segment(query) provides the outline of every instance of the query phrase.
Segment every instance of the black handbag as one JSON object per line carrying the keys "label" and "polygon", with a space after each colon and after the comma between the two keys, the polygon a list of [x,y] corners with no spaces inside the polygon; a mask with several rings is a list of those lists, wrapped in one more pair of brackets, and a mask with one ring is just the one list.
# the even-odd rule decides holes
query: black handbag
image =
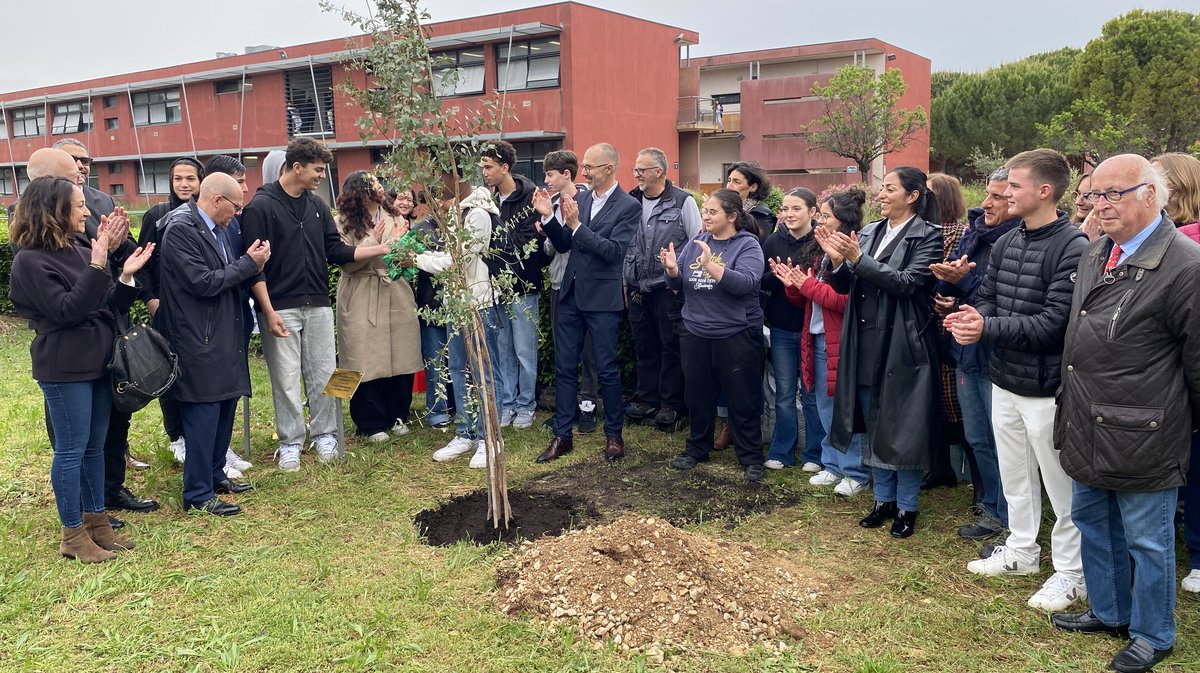
{"label": "black handbag", "polygon": [[134,325],[116,338],[110,368],[113,387],[113,404],[120,411],[131,414],[141,409],[155,399],[163,395],[177,379],[179,373],[178,358],[171,350],[167,341],[160,333],[146,325]]}

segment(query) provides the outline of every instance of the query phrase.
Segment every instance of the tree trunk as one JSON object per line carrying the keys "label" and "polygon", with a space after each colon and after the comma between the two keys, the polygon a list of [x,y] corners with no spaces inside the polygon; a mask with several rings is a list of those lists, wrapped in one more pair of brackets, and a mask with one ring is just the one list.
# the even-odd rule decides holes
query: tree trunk
{"label": "tree trunk", "polygon": [[507,490],[507,481],[502,434],[499,425],[499,408],[495,397],[494,374],[491,365],[491,359],[484,335],[484,324],[479,312],[474,311],[470,321],[470,329],[464,331],[464,344],[476,389],[479,394],[479,411],[481,415],[487,455],[488,491],[488,516],[494,527],[499,528],[502,521],[505,528],[509,526],[512,516]]}

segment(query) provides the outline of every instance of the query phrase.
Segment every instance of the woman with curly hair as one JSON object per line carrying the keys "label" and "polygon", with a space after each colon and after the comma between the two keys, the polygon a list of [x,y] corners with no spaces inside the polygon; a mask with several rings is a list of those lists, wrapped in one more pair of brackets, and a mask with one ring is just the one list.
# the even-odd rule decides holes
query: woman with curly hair
{"label": "woman with curly hair", "polygon": [[[364,372],[363,379],[350,401],[350,413],[359,434],[375,442],[384,442],[390,438],[388,431],[398,436],[409,432],[405,422],[410,414],[414,374],[423,367],[414,293],[409,280],[403,274],[393,278],[384,257],[343,264],[336,295],[337,333],[340,367]],[[390,243],[408,234],[408,222],[398,214],[375,176],[365,170],[347,176],[337,202],[339,231],[345,243],[356,246],[372,246]]]}

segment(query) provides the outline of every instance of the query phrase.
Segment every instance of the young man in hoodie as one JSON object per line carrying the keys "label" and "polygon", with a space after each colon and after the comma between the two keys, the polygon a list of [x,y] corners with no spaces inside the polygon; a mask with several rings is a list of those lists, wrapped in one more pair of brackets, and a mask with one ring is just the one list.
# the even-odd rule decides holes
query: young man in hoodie
{"label": "young man in hoodie", "polygon": [[[958,399],[963,413],[964,435],[974,454],[974,465],[979,475],[981,487],[975,498],[979,511],[977,521],[959,527],[959,535],[965,539],[986,540],[1000,535],[1008,524],[1008,511],[1002,488],[991,417],[992,386],[988,364],[991,347],[985,342],[962,346],[951,339],[951,352],[957,365],[956,382]],[[954,311],[954,307],[961,304],[975,305],[994,245],[999,238],[1020,224],[1020,218],[1011,216],[1004,193],[1007,189],[1009,169],[1002,167],[991,174],[986,187],[986,196],[981,207],[968,212],[969,225],[953,251],[948,262],[932,264],[930,268],[939,281],[936,289],[935,308],[943,317]]]}
{"label": "young man in hoodie", "polygon": [[536,187],[527,177],[511,172],[517,160],[515,148],[509,142],[498,140],[489,143],[484,149],[479,163],[484,180],[498,206],[500,226],[492,231],[491,245],[492,251],[486,260],[491,276],[497,276],[504,268],[511,268],[516,277],[514,288],[516,296],[512,301],[497,307],[507,328],[500,331],[498,360],[502,372],[499,404],[501,408],[501,427],[510,425],[519,429],[528,428],[533,424],[536,399],[539,299],[542,289],[542,272],[546,258],[536,249],[527,255],[524,251],[529,243],[542,237],[537,230],[538,214],[531,205]]}
{"label": "young man in hoodie", "polygon": [[320,461],[329,462],[337,457],[337,403],[321,393],[336,366],[333,313],[328,296],[328,267],[371,258],[388,253],[388,245],[354,247],[343,243],[328,206],[311,192],[319,187],[333,154],[312,138],[294,138],[287,147],[284,170],[278,180],[261,186],[241,215],[244,244],[256,240],[269,241],[273,255],[264,268],[262,278],[252,287],[262,333],[264,355],[270,373],[279,447],[276,453],[281,470],[299,470],[301,447],[307,434],[300,393],[302,376],[311,416],[308,429]]}
{"label": "young man in hoodie", "polygon": [[996,240],[975,306],[964,304],[944,321],[957,343],[967,345],[984,342],[993,348],[988,366],[992,387],[992,419],[1003,491],[1008,507],[1010,535],[988,557],[967,563],[968,571],[983,575],[1029,575],[1039,571],[1041,550],[1037,540],[1041,517],[1043,483],[1056,517],[1051,536],[1054,573],[1028,601],[1029,606],[1048,612],[1060,611],[1087,596],[1080,554],[1080,534],[1072,520],[1072,483],[1063,468],[1052,435],[1055,412],[1055,394],[1062,379],[1062,354],[1078,263],[1088,240],[1056,207],[1069,185],[1070,169],[1064,157],[1052,149],[1025,151],[1010,159],[1006,197],[1010,215],[1021,218],[1021,225]]}

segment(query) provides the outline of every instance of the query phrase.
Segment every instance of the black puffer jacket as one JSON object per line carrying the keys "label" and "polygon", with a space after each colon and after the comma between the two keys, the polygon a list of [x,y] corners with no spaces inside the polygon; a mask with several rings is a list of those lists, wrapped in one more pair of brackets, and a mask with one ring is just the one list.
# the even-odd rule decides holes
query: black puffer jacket
{"label": "black puffer jacket", "polygon": [[[516,189],[499,204],[501,226],[493,228],[492,237],[492,254],[484,259],[492,277],[499,275],[506,268],[511,268],[518,280],[515,289],[520,294],[539,294],[542,288],[542,270],[548,263],[548,259],[542,251],[540,243],[527,257],[522,252],[532,240],[541,240],[535,228],[540,216],[532,207],[532,200],[537,186],[523,175],[513,174]],[[493,198],[499,199],[498,192],[493,192]]]}
{"label": "black puffer jacket", "polygon": [[[1023,224],[997,240],[991,254],[987,273],[979,290],[975,307],[985,319],[982,339],[993,347],[989,364],[991,382],[1016,395],[1036,397],[1052,397],[1060,383],[1063,342],[1069,315],[1076,270],[1083,250],[1087,244],[1086,236],[1069,222],[1064,214],[1047,226],[1031,230]],[[1062,250],[1059,259],[1051,264],[1053,272],[1047,284],[1042,270],[1048,256]]]}

